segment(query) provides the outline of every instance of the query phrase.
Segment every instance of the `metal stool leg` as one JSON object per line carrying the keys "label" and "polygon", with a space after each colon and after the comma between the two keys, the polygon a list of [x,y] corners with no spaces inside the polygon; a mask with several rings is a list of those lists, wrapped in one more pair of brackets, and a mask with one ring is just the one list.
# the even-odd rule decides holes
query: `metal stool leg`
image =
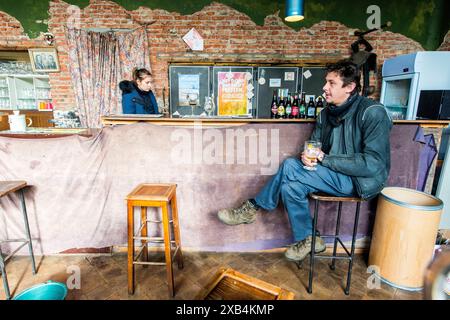
{"label": "metal stool leg", "polygon": [[29,226],[27,215],[26,206],[23,189],[21,189],[19,194],[20,196],[21,203],[23,215],[24,222],[28,244],[29,254],[31,259],[32,265],[32,270],[33,274],[36,274],[36,269],[34,256],[31,236]]}
{"label": "metal stool leg", "polygon": [[352,237],[351,256],[349,262],[349,266],[347,280],[347,284],[345,290],[345,295],[349,295],[350,286],[351,280],[351,275],[353,263],[355,247],[356,237],[358,225],[359,216],[360,208],[360,202],[357,202],[357,206],[355,215],[355,219]]}
{"label": "metal stool leg", "polygon": [[[340,225],[341,213],[342,206],[342,202],[339,202],[338,207],[338,212],[336,224],[336,228],[334,241],[333,256],[334,257],[336,256],[337,246],[337,238],[339,234]],[[335,270],[335,260],[333,257],[330,267],[331,270]]]}
{"label": "metal stool leg", "polygon": [[134,294],[134,279],[135,275],[134,268],[134,238],[133,240],[134,232],[134,206],[129,202],[127,203],[128,237],[128,257],[127,261],[128,267],[128,294]]}
{"label": "metal stool leg", "polygon": [[174,297],[174,284],[172,264],[171,247],[170,230],[168,212],[168,204],[164,203],[162,206],[162,214],[164,239],[165,251],[165,258],[167,275],[167,279],[170,297]]}
{"label": "metal stool leg", "polygon": [[310,261],[309,282],[308,289],[308,293],[311,294],[312,292],[312,284],[314,271],[314,267],[315,247],[315,240],[317,223],[318,213],[318,209],[319,201],[315,199],[315,205],[313,222],[312,229],[312,241],[311,246]]}
{"label": "metal stool leg", "polygon": [[175,242],[177,246],[178,249],[177,254],[177,260],[178,268],[181,269],[184,267],[183,262],[183,258],[181,246],[181,241],[180,236],[179,225],[177,208],[177,204],[176,195],[174,195],[171,201],[172,216],[174,233]]}
{"label": "metal stool leg", "polygon": [[4,287],[6,298],[8,301],[10,298],[10,293],[9,286],[7,278],[6,270],[2,252],[0,247],[0,269]]}
{"label": "metal stool leg", "polygon": [[[143,226],[141,230],[141,237],[146,237],[148,236],[147,219],[147,207],[141,206],[141,224],[143,224]],[[148,244],[147,240],[141,240],[141,243],[143,247],[144,245],[142,256],[142,261],[147,262],[148,260]],[[148,267],[148,265],[143,265],[144,268]]]}

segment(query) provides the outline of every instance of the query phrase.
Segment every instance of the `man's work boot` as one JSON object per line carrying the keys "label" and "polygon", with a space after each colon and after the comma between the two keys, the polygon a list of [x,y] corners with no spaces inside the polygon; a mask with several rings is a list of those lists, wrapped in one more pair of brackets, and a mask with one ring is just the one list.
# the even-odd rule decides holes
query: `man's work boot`
{"label": "man's work boot", "polygon": [[218,218],[224,223],[230,225],[247,224],[251,223],[255,221],[258,208],[247,199],[240,207],[232,209],[223,209],[218,212]]}
{"label": "man's work boot", "polygon": [[[301,261],[311,252],[312,236],[309,236],[303,240],[289,246],[285,253],[285,257],[290,260],[297,261]],[[319,253],[326,250],[326,245],[323,239],[316,235],[315,249],[315,253]]]}

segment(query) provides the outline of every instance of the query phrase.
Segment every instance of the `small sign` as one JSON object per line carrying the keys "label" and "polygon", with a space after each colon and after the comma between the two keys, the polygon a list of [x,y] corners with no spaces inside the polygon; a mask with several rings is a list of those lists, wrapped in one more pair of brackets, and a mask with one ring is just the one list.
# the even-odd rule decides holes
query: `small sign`
{"label": "small sign", "polygon": [[305,99],[307,104],[310,100],[310,98],[313,98],[313,102],[314,101],[316,100],[316,96],[314,95],[305,95]]}
{"label": "small sign", "polygon": [[196,29],[192,28],[182,39],[186,42],[191,49],[195,51],[203,51],[204,47],[203,44],[203,39]]}
{"label": "small sign", "polygon": [[272,78],[269,83],[269,87],[281,87],[281,79],[279,78]]}
{"label": "small sign", "polygon": [[264,85],[266,82],[265,78],[264,77],[260,77],[262,78],[259,78],[258,82],[260,85]]}
{"label": "small sign", "polygon": [[284,76],[285,74],[284,80],[287,81],[294,81],[295,79],[295,72],[285,72]]}
{"label": "small sign", "polygon": [[304,75],[305,79],[309,79],[312,75],[313,74],[309,71],[311,70],[306,70],[303,74],[303,77]]}

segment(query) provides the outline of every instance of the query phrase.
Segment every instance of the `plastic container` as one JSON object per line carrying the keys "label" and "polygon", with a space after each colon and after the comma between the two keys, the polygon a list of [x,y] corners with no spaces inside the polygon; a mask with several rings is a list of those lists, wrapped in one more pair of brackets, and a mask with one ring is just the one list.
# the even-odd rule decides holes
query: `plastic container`
{"label": "plastic container", "polygon": [[65,284],[58,282],[48,281],[45,283],[39,284],[29,288],[16,295],[12,300],[64,300],[67,294],[67,288]]}
{"label": "plastic container", "polygon": [[369,265],[384,282],[401,289],[413,291],[422,289],[424,276],[428,264],[432,258],[443,204],[441,200],[431,195],[416,190],[396,187],[389,187],[382,190],[379,197],[369,257]]}

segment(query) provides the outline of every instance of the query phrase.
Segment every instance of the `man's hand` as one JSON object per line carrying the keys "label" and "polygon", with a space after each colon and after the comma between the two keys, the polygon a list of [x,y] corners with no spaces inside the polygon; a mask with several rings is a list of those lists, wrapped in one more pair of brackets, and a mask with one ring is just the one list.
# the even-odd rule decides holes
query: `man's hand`
{"label": "man's hand", "polygon": [[325,154],[321,149],[320,152],[317,158],[319,162],[322,162],[323,158],[324,158]]}
{"label": "man's hand", "polygon": [[309,167],[313,167],[317,165],[318,161],[322,161],[325,155],[323,151],[320,151],[319,155],[318,155],[317,159],[311,159],[306,157],[306,155],[305,151],[303,151],[300,156],[301,160],[303,164]]}
{"label": "man's hand", "polygon": [[312,159],[306,157],[306,153],[303,151],[300,156],[301,160],[304,165],[309,167],[313,167],[317,165],[317,161],[316,159],[312,160]]}

